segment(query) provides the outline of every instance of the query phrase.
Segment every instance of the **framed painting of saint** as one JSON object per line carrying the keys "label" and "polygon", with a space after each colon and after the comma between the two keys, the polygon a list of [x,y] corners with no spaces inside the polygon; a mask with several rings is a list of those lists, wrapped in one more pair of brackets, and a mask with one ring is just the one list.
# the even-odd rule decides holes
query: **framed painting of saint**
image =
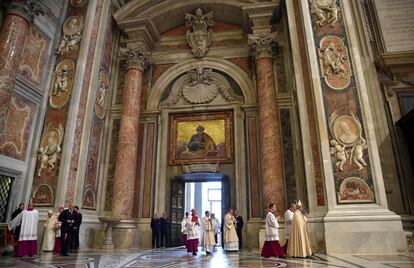
{"label": "framed painting of saint", "polygon": [[233,124],[232,126],[233,114],[230,110],[223,112],[200,113],[194,114],[174,114],[170,115],[169,156],[169,162],[173,165],[204,163],[227,163],[232,162],[233,152]]}

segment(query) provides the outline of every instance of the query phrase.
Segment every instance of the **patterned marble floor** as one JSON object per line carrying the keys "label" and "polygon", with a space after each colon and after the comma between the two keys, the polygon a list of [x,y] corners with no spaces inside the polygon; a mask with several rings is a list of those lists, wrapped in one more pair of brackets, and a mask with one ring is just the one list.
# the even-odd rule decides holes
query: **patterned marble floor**
{"label": "patterned marble floor", "polygon": [[243,251],[236,253],[226,253],[219,249],[215,250],[214,255],[206,256],[203,252],[195,257],[185,252],[184,248],[172,248],[172,249],[113,251],[82,251],[77,253],[73,253],[68,257],[62,257],[48,253],[43,253],[39,256],[30,258],[0,257],[0,267],[14,267],[18,268],[41,267],[48,267],[52,268],[56,267],[67,268],[77,267],[94,268],[105,268],[120,267],[131,268],[138,267],[142,268],[151,267],[198,267],[231,268],[252,267],[256,268],[263,267],[368,267],[376,268],[387,267],[414,267],[414,253],[410,252],[398,255],[337,255],[333,256],[329,255],[318,254],[306,259],[289,258],[285,259],[271,258],[269,259],[261,258],[259,252]]}

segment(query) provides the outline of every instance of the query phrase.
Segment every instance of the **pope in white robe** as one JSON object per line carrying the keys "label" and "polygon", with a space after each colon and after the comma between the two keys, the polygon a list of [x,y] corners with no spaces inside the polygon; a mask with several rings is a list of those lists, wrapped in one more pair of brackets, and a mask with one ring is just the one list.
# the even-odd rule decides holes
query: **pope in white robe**
{"label": "pope in white robe", "polygon": [[53,211],[49,210],[48,213],[48,217],[45,222],[44,225],[44,232],[42,248],[43,251],[53,251],[55,243],[56,233],[57,229],[59,226],[57,216],[53,214]]}
{"label": "pope in white robe", "polygon": [[38,215],[38,211],[33,209],[33,205],[29,203],[28,209],[25,210],[13,219],[9,224],[8,228],[11,230],[13,229],[21,223],[21,229],[18,242],[15,249],[15,256],[20,257],[27,255],[30,256],[37,255],[37,235]]}
{"label": "pope in white robe", "polygon": [[214,231],[209,211],[206,211],[205,215],[206,216],[202,218],[203,228],[203,237],[202,241],[203,249],[206,253],[207,255],[211,254],[212,251],[215,245],[214,235]]}
{"label": "pope in white robe", "polygon": [[238,241],[239,241],[236,230],[236,220],[234,216],[233,215],[233,209],[229,209],[228,213],[225,215],[224,220],[224,225],[223,230],[224,228],[223,234],[224,250],[227,251],[238,251],[239,249],[239,245]]}
{"label": "pope in white robe", "polygon": [[300,201],[297,202],[297,208],[294,213],[292,222],[292,226],[288,244],[287,255],[294,257],[307,257],[312,255],[311,247],[307,229],[306,217],[302,214]]}

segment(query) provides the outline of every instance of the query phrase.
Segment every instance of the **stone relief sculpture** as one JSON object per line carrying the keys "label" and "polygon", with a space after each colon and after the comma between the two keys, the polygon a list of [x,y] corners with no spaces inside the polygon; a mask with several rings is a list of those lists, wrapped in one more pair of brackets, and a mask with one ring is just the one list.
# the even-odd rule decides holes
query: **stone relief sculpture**
{"label": "stone relief sculpture", "polygon": [[81,32],[83,28],[83,21],[81,17],[75,16],[73,16],[68,18],[65,22],[63,26],[63,35],[61,40],[60,41],[56,54],[62,54],[70,50],[79,50],[79,46],[81,38]]}
{"label": "stone relief sculpture", "polygon": [[340,171],[344,171],[344,166],[349,159],[349,164],[355,164],[358,168],[359,171],[363,170],[367,165],[363,158],[364,152],[367,148],[367,142],[362,136],[362,127],[358,118],[351,112],[351,116],[347,115],[339,115],[335,110],[331,115],[329,121],[329,126],[331,134],[333,138],[330,141],[331,148],[330,149],[331,155],[333,155],[335,160],[335,164]]}
{"label": "stone relief sculpture", "polygon": [[86,2],[88,1],[86,0],[71,0],[70,2],[72,6],[76,7],[80,7],[81,6]]}
{"label": "stone relief sculpture", "polygon": [[338,203],[362,203],[360,202],[368,203],[374,201],[374,193],[370,187],[364,179],[357,177],[346,177],[341,183],[337,195],[338,199]]}
{"label": "stone relief sculpture", "polygon": [[64,132],[63,127],[60,123],[59,128],[54,127],[50,122],[46,127],[44,133],[39,149],[38,154],[38,158],[40,161],[40,165],[37,171],[37,176],[41,176],[44,170],[48,170],[49,172],[54,170],[58,159],[60,158],[61,152],[61,144],[63,140],[63,136]]}
{"label": "stone relief sculpture", "polygon": [[178,79],[173,85],[170,93],[167,99],[160,104],[163,105],[171,105],[178,104],[181,98],[181,104],[202,104],[209,103],[221,95],[223,99],[226,102],[234,101],[240,99],[232,91],[228,82],[225,77],[212,71],[212,69],[206,69],[200,65],[189,71]]}
{"label": "stone relief sculpture", "polygon": [[318,53],[321,67],[321,71],[324,77],[327,84],[332,88],[338,90],[345,89],[349,84],[351,80],[351,73],[348,54],[347,49],[344,44],[342,39],[340,37],[333,35],[328,35],[321,39]]}
{"label": "stone relief sculpture", "polygon": [[311,14],[314,14],[316,18],[316,24],[320,26],[324,26],[327,24],[333,26],[337,23],[338,19],[338,9],[337,5],[336,0],[309,0],[310,4],[310,8]]}
{"label": "stone relief sculpture", "polygon": [[186,25],[187,29],[186,34],[187,41],[192,49],[193,56],[197,58],[201,58],[205,56],[210,46],[212,41],[212,37],[213,27],[214,23],[212,19],[213,17],[213,11],[203,15],[203,12],[199,7],[196,11],[195,15],[187,13],[185,15]]}
{"label": "stone relief sculpture", "polygon": [[69,59],[66,59],[57,64],[52,81],[51,89],[49,95],[49,101],[50,105],[54,108],[59,108],[64,106],[67,102],[71,94],[73,85],[73,77],[74,69],[75,65],[73,61]]}
{"label": "stone relief sculpture", "polygon": [[109,90],[109,75],[107,71],[106,70],[102,70],[99,75],[99,86],[97,92],[95,104],[95,112],[96,116],[100,119],[104,119],[106,112],[106,97]]}

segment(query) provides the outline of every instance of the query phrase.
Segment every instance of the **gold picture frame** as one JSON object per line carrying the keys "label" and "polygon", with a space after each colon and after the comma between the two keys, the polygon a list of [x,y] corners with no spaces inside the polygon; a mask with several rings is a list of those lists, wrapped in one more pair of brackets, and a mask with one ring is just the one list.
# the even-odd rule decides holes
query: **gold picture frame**
{"label": "gold picture frame", "polygon": [[233,141],[232,137],[233,133],[233,111],[225,111],[223,112],[215,112],[191,114],[174,114],[170,115],[169,163],[173,165],[204,163],[231,163],[233,159]]}

